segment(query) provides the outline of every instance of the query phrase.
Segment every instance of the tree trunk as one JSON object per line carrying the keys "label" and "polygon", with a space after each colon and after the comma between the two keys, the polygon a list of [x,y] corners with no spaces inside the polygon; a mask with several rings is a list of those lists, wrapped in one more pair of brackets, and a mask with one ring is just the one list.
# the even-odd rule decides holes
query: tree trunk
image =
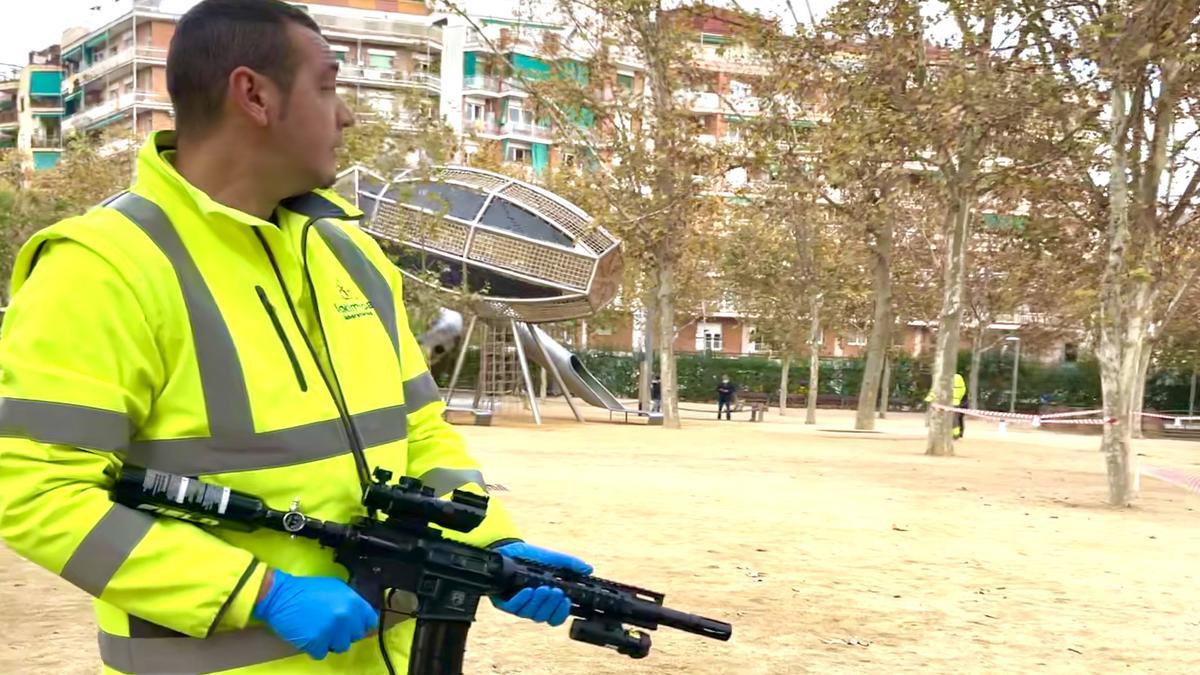
{"label": "tree trunk", "polygon": [[[962,300],[965,283],[966,246],[974,201],[973,194],[963,185],[964,179],[958,176],[959,185],[952,191],[953,201],[947,214],[948,228],[942,307],[937,334],[937,347],[933,363],[933,384],[934,402],[944,406],[950,405],[954,377],[956,370],[962,310]],[[954,454],[951,436],[951,414],[944,411],[934,410],[930,417],[926,455],[950,456]]]}
{"label": "tree trunk", "polygon": [[811,326],[809,344],[809,376],[806,400],[807,411],[805,425],[816,425],[816,414],[819,392],[820,342],[821,334],[820,313],[821,299],[820,294],[815,294],[810,301]]}
{"label": "tree trunk", "polygon": [[1144,439],[1142,420],[1142,414],[1144,409],[1146,382],[1153,349],[1152,342],[1147,341],[1139,345],[1138,372],[1135,387],[1135,392],[1131,402],[1132,406],[1131,432],[1133,438]]}
{"label": "tree trunk", "polygon": [[1100,338],[1098,354],[1100,364],[1104,417],[1116,419],[1117,424],[1104,424],[1101,449],[1105,456],[1110,503],[1115,506],[1127,506],[1134,498],[1136,480],[1131,441],[1131,396],[1136,370],[1130,362],[1135,361],[1125,349],[1132,322],[1124,302],[1124,289],[1127,248],[1130,236],[1126,141],[1117,131],[1125,126],[1128,114],[1125,87],[1118,82],[1113,86],[1111,97],[1112,152],[1109,186],[1109,219],[1107,231],[1107,252],[1100,292]]}
{"label": "tree trunk", "polygon": [[677,429],[681,427],[678,408],[678,394],[674,348],[674,310],[673,305],[674,283],[674,264],[668,256],[658,256],[656,300],[656,316],[658,327],[658,347],[661,387],[663,427]]}
{"label": "tree trunk", "polygon": [[791,356],[790,352],[785,351],[782,358],[782,363],[780,389],[779,393],[780,397],[779,404],[779,413],[781,417],[786,415],[788,391],[788,380],[791,361]]}
{"label": "tree trunk", "polygon": [[885,356],[881,387],[880,388],[880,401],[878,407],[878,419],[885,419],[889,408],[891,387],[890,386],[892,359]]}
{"label": "tree trunk", "polygon": [[868,235],[872,240],[874,313],[871,333],[868,339],[867,355],[859,394],[855,426],[855,430],[874,430],[875,409],[878,398],[883,364],[890,339],[890,330],[892,323],[892,294],[890,272],[892,254],[893,224],[889,221],[869,228]]}
{"label": "tree trunk", "polygon": [[974,410],[980,410],[980,398],[979,386],[980,374],[984,337],[982,324],[976,331],[972,339],[972,348],[971,361],[968,385],[969,407]]}

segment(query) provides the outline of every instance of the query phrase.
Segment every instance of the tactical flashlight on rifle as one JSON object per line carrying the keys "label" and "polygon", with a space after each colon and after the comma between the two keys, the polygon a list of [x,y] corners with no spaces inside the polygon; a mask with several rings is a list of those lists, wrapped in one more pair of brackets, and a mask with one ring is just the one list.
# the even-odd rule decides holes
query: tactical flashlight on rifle
{"label": "tactical flashlight on rifle", "polygon": [[[362,502],[371,514],[346,524],[306,517],[294,504],[288,512],[271,509],[257,497],[189,477],[125,465],[118,473],[111,498],[122,505],[209,526],[249,530],[264,528],[312,539],[334,551],[334,559],[349,571],[349,584],[378,610],[387,606],[386,594],[397,590],[417,596],[416,628],[407,671],[413,675],[460,675],[468,631],[481,598],[486,595],[507,599],[525,587],[549,586],[561,589],[571,602],[573,619],[569,634],[572,639],[608,648],[633,658],[645,658],[652,644],[648,633],[662,625],[714,639],[729,640],[732,630],[730,624],[666,608],[663,594],[531,561],[506,557],[499,553],[447,539],[430,524],[469,533],[485,519],[488,497],[454,489],[450,501],[437,498],[433,489],[408,476],[389,486],[392,473],[376,468],[373,482],[364,488]],[[383,521],[372,516],[378,510],[387,515]]]}

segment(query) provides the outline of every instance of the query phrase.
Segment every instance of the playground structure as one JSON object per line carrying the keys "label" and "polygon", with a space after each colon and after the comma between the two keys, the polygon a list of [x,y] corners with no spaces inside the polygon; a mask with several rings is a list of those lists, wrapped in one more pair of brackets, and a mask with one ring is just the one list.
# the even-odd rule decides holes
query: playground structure
{"label": "playground structure", "polygon": [[[495,173],[462,166],[437,167],[426,177],[404,172],[389,180],[360,165],[340,173],[334,188],[364,211],[361,227],[381,243],[410,282],[428,285],[468,306],[468,318],[445,307],[430,329],[419,338],[432,358],[447,353],[458,342],[455,365],[445,397],[449,416],[469,413],[477,424],[487,424],[508,398],[524,398],[536,424],[542,420],[529,364],[531,360],[548,372],[578,421],[585,420],[572,396],[618,415],[643,417],[651,424],[662,424],[662,415],[625,407],[584,366],[578,357],[536,325],[589,317],[609,303],[618,293],[623,267],[619,241],[575,205],[535,185]],[[481,337],[480,358],[473,396],[468,405],[455,399],[467,353],[478,328]]]}

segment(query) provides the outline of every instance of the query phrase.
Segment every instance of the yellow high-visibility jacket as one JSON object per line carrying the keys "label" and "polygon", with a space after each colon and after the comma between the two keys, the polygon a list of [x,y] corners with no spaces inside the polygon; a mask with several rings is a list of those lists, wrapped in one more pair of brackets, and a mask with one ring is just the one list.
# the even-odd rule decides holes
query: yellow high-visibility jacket
{"label": "yellow high-visibility jacket", "polygon": [[[961,405],[965,402],[967,391],[966,383],[961,374],[956,373],[953,380],[952,401],[952,405]],[[934,395],[931,387],[925,399],[928,404],[934,402]]]}
{"label": "yellow high-visibility jacket", "polygon": [[[267,566],[298,575],[347,575],[315,541],[268,531],[238,532],[149,515],[111,502],[105,470],[124,462],[187,475],[257,495],[275,509],[289,509],[294,498],[311,517],[344,522],[362,514],[360,472],[351,437],[361,446],[367,470],[379,467],[422,479],[442,497],[456,487],[483,494],[486,483],[458,433],[441,419],[444,406],[408,324],[398,271],[374,241],[351,221],[362,214],[333,192],[320,190],[284,203],[270,223],[219,204],[186,182],[172,166],[173,133],[151,135],[138,156],[136,182],[131,190],[81,216],[63,220],[33,236],[16,257],[11,299],[0,340],[0,536],[10,548],[93,595],[105,672],[383,673],[377,637],[361,640],[349,651],[317,661],[294,649],[251,615]],[[492,499],[485,522],[468,534],[447,531],[447,536],[483,547],[518,536],[501,503]],[[415,621],[389,622],[384,637],[396,671],[404,673]]]}

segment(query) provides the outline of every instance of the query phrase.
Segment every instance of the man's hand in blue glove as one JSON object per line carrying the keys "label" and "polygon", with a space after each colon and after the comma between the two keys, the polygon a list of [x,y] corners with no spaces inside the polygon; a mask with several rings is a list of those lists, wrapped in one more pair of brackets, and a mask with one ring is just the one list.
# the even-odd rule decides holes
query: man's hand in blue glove
{"label": "man's hand in blue glove", "polygon": [[378,625],[378,616],[370,604],[341,579],[330,577],[314,577],[292,576],[278,570],[270,570],[273,579],[265,595],[259,599],[254,609],[254,617],[266,623],[281,637],[316,660],[324,659],[328,652],[343,653],[350,649],[351,644],[363,638]]}
{"label": "man's hand in blue glove", "polygon": [[[562,625],[569,615],[572,603],[565,595],[561,589],[544,586],[534,588],[524,588],[507,600],[499,600],[495,597],[491,598],[494,606],[503,611],[524,618],[554,626]],[[578,574],[589,575],[593,570],[592,566],[575,557],[535,546],[522,542],[514,542],[495,549],[504,556],[529,560],[548,565],[567,569]]]}

